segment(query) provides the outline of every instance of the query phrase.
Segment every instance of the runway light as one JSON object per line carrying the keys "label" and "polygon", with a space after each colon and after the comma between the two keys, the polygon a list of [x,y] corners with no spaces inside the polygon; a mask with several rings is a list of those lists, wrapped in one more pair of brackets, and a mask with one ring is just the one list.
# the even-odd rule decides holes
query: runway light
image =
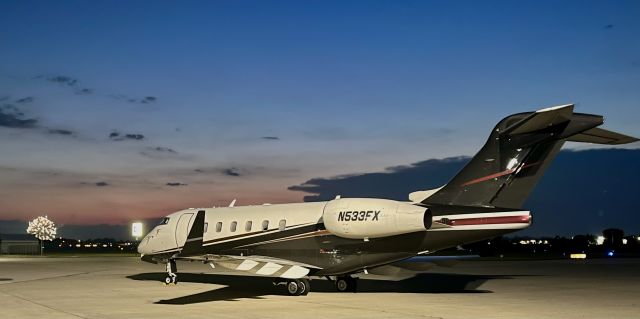
{"label": "runway light", "polygon": [[597,236],[596,240],[596,244],[599,245],[603,245],[605,240],[605,237],[600,235],[601,236]]}
{"label": "runway light", "polygon": [[573,253],[575,254],[570,254],[570,258],[573,259],[586,259],[587,255],[584,253]]}

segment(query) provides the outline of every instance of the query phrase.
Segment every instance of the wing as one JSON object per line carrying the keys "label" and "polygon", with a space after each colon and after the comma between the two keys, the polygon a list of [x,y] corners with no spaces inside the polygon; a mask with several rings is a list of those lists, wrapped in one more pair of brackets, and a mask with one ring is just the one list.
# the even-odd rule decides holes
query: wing
{"label": "wing", "polygon": [[308,275],[311,269],[321,269],[312,265],[300,263],[288,260],[269,257],[252,255],[252,256],[216,255],[208,254],[200,256],[178,257],[175,259],[188,260],[195,260],[210,264],[212,267],[219,266],[230,270],[246,272],[250,274],[263,276],[276,277],[291,279],[297,279]]}
{"label": "wing", "polygon": [[450,267],[464,260],[477,258],[480,256],[474,255],[448,256],[424,256],[420,255],[390,264],[377,267],[368,270],[370,274],[401,278],[408,278],[437,266]]}

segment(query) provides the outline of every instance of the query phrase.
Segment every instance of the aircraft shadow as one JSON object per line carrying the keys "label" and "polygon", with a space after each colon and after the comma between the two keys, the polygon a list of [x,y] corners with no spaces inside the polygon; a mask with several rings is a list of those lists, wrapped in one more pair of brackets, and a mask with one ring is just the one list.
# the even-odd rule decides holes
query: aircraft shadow
{"label": "aircraft shadow", "polygon": [[[493,291],[477,289],[488,280],[503,279],[512,279],[512,276],[494,276],[444,273],[423,273],[411,278],[397,281],[389,280],[375,280],[361,278],[358,283],[358,293],[380,293],[385,292],[408,293],[491,293]],[[175,304],[179,305],[219,301],[233,301],[244,298],[262,298],[267,295],[287,295],[282,286],[274,287],[272,283],[273,278],[212,274],[180,273],[178,279],[182,282],[207,283],[211,284],[224,285],[224,287],[200,293],[164,300],[157,301],[156,304]],[[312,292],[323,292],[338,293],[332,282],[322,279],[313,279],[312,284]],[[133,280],[152,281],[160,282],[165,278],[165,273],[142,273],[126,277]]]}

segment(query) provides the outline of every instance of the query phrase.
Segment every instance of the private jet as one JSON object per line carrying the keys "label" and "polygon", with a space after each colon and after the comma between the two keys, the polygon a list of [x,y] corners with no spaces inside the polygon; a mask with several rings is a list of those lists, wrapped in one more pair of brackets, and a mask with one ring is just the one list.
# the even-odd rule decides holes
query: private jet
{"label": "private jet", "polygon": [[440,250],[496,237],[528,227],[532,221],[531,212],[521,207],[529,194],[566,141],[614,145],[634,142],[638,139],[600,128],[604,121],[601,115],[574,113],[574,105],[568,104],[509,116],[497,123],[483,147],[449,183],[437,189],[418,191],[408,194],[408,201],[373,198],[336,198],[330,201],[236,207],[233,202],[229,207],[185,209],[168,215],[140,241],[138,248],[142,261],[166,265],[166,284],[177,284],[177,261],[198,261],[213,268],[220,267],[251,276],[269,276],[290,295],[306,295],[311,289],[310,278],[329,278],[339,292],[356,291],[358,275],[411,266],[407,261],[416,256],[430,257]]}

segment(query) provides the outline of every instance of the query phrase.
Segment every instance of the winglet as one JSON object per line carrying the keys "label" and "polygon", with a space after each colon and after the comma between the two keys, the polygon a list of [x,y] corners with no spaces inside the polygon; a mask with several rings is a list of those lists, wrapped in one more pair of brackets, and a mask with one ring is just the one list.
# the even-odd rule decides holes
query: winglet
{"label": "winglet", "polygon": [[234,207],[237,199],[233,199],[233,200],[229,205],[228,207]]}
{"label": "winglet", "polygon": [[181,252],[180,251],[180,256],[186,256],[194,254],[201,253],[203,245],[203,238],[205,221],[205,210],[199,210],[196,216],[193,224],[190,230],[184,245]]}

